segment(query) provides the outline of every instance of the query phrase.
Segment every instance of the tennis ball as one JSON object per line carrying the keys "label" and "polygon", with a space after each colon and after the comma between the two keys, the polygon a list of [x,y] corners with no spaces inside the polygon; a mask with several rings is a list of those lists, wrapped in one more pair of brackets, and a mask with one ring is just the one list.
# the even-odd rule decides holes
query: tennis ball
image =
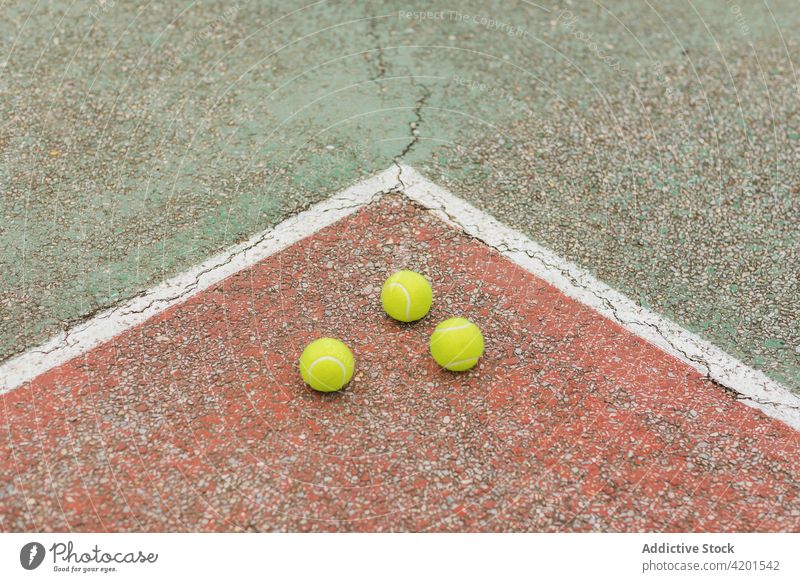
{"label": "tennis ball", "polygon": [[431,286],[427,279],[418,273],[406,269],[392,274],[384,283],[381,294],[382,305],[387,314],[397,320],[404,322],[416,321],[424,317],[430,309],[432,302],[432,291]]}
{"label": "tennis ball", "polygon": [[466,371],[474,366],[484,351],[484,338],[478,326],[465,318],[455,317],[446,320],[437,325],[431,336],[430,345],[430,351],[435,361],[441,366],[450,371]]}
{"label": "tennis ball", "polygon": [[302,378],[314,390],[325,392],[337,391],[344,387],[350,380],[354,371],[354,356],[348,347],[338,339],[324,337],[316,340],[307,345],[299,359],[299,365]]}

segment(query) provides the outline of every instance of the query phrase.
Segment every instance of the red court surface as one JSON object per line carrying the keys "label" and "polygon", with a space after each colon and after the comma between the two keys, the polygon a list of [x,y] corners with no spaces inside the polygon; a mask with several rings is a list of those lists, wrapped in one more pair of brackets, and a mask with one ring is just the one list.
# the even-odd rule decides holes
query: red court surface
{"label": "red court surface", "polygon": [[[2,397],[0,514],[4,530],[69,530],[574,531],[723,531],[800,530],[800,454],[795,430],[743,404],[693,369],[562,294],[487,247],[398,196],[392,195],[300,242]],[[342,338],[356,354],[357,370],[351,385],[340,393],[318,394],[303,386],[295,364],[305,343],[323,334]],[[427,353],[428,336],[439,321],[457,315],[469,317],[483,328],[488,348],[479,366],[464,375],[440,370]],[[403,267],[419,270],[433,281],[435,297],[432,312],[417,324],[397,324],[383,313],[378,296],[385,276]]]}

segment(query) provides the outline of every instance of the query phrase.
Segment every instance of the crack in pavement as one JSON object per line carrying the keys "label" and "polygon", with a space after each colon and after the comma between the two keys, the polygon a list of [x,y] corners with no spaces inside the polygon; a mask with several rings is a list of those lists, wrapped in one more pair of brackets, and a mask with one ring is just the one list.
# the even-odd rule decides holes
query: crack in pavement
{"label": "crack in pavement", "polygon": [[405,156],[409,154],[419,141],[419,128],[423,121],[422,110],[431,95],[430,89],[426,86],[422,84],[416,84],[424,90],[422,96],[416,101],[414,109],[415,121],[410,122],[410,128],[411,140],[400,153],[400,154],[394,157],[394,162],[397,166]]}
{"label": "crack in pavement", "polygon": [[[704,379],[719,387],[739,401],[747,401],[784,410],[800,410],[800,405],[787,402],[778,402],[739,392],[736,388],[727,385],[717,378],[715,372],[736,372],[728,368],[711,363],[701,354],[692,354],[674,341],[667,332],[656,323],[642,319],[630,320],[622,315],[614,301],[584,282],[570,270],[549,260],[542,253],[523,248],[518,248],[508,242],[490,243],[479,225],[468,224],[448,210],[445,203],[437,200],[435,204],[423,203],[416,201],[413,202],[429,212],[438,212],[469,238],[486,245],[505,256],[512,252],[522,254],[538,262],[546,268],[560,274],[574,287],[590,293],[599,300],[612,320],[629,330],[634,326],[644,326],[652,330],[668,345],[688,362],[694,363]],[[753,379],[753,385],[768,392],[772,389],[763,381]],[[402,179],[402,167],[398,164],[399,172],[398,179],[405,189],[409,186]],[[698,344],[697,349],[702,352],[704,347]],[[644,309],[633,302],[636,307]]]}
{"label": "crack in pavement", "polygon": [[[181,300],[197,288],[202,277],[209,272],[229,264],[239,253],[227,256],[226,260],[199,273],[192,282],[173,295],[152,300],[140,309],[125,309],[125,305],[131,305],[146,298],[154,290],[145,289],[121,298],[116,301],[101,304],[77,317],[71,318],[60,323],[50,341],[54,342],[59,335],[64,335],[54,347],[46,349],[23,346],[0,359],[0,365],[26,353],[34,353],[46,355],[63,348],[75,346],[72,336],[87,329],[87,324],[119,315],[134,315],[143,313],[151,309],[157,304],[170,304]],[[416,101],[414,109],[415,120],[410,123],[411,140],[398,155],[392,158],[394,163],[398,168],[398,184],[402,170],[399,164],[403,157],[410,153],[419,141],[419,127],[423,120],[421,112],[432,92],[424,85],[413,83],[422,87],[423,95]],[[376,73],[369,78],[376,82],[386,76],[387,65],[376,26],[377,19],[369,20],[367,33],[374,42],[377,54]],[[313,206],[313,200],[291,209],[286,216],[293,216]],[[266,235],[239,252],[245,253],[252,248],[269,240],[270,236]],[[363,203],[354,201],[353,205],[326,209],[324,212],[361,207]],[[368,204],[391,190],[379,192],[369,200]],[[379,82],[379,93],[383,93],[385,89]]]}
{"label": "crack in pavement", "polygon": [[[737,400],[753,404],[778,419],[791,418],[800,408],[794,399],[781,398],[781,386],[773,387],[768,379],[748,376],[753,370],[724,354],[716,355],[716,347],[697,340],[691,333],[665,320],[659,324],[659,317],[609,288],[594,281],[590,275],[558,258],[545,249],[526,247],[528,238],[518,233],[504,234],[498,237],[495,229],[503,227],[491,220],[485,224],[470,214],[465,215],[458,205],[429,192],[421,197],[412,191],[418,187],[413,169],[406,168],[397,157],[394,162],[395,175],[383,189],[354,197],[341,195],[317,211],[319,216],[332,212],[355,211],[368,206],[388,194],[399,194],[422,210],[450,223],[459,234],[488,247],[513,261],[514,254],[525,256],[537,262],[542,268],[563,278],[567,286],[586,292],[599,301],[577,298],[577,300],[647,341],[653,342],[653,336],[642,335],[635,327],[651,329],[660,340],[655,342],[669,353],[694,366],[706,380],[721,388]],[[59,335],[29,353],[46,355],[65,349],[80,348],[83,353],[172,306],[182,303],[190,297],[257,263],[259,255],[245,261],[241,268],[232,270],[225,267],[260,246],[277,242],[278,246],[264,249],[268,256],[293,243],[291,237],[282,244],[280,239],[285,233],[277,229],[277,225],[243,243],[224,251],[196,268],[202,270],[182,274],[153,289],[138,293],[123,303],[102,310],[96,309],[82,317],[79,324],[70,326]],[[92,335],[94,323],[119,317],[111,334],[101,338]],[[422,121],[421,110],[429,93],[426,88],[415,109],[418,123]],[[414,133],[414,137],[404,150],[407,154],[419,138]],[[302,212],[311,206],[310,202],[294,208],[293,212]],[[208,274],[221,270],[214,278],[204,281]],[[291,218],[284,227],[293,228]],[[625,317],[629,312],[634,319]],[[340,218],[334,216],[332,224]],[[411,176],[406,180],[406,170]]]}
{"label": "crack in pavement", "polygon": [[[691,354],[671,340],[661,327],[654,323],[644,320],[629,320],[621,316],[616,305],[610,300],[596,290],[587,286],[580,281],[569,271],[549,262],[539,254],[525,249],[519,249],[503,244],[491,247],[502,253],[504,247],[507,251],[521,253],[540,262],[548,268],[556,271],[566,278],[575,286],[589,292],[601,301],[611,314],[614,320],[624,327],[636,325],[644,325],[655,331],[658,336],[686,359],[703,367],[701,372],[705,379],[718,386],[740,400],[748,400],[767,405],[775,405],[776,403],[755,398],[741,393],[717,380],[713,375],[714,366],[701,356]],[[800,407],[788,404],[781,404],[789,408],[800,409]],[[762,384],[758,384],[762,389],[767,387]]]}
{"label": "crack in pavement", "polygon": [[[229,251],[226,255],[195,274],[192,280],[184,283],[176,284],[165,283],[155,288],[141,291],[111,304],[96,308],[78,318],[64,322],[60,331],[42,346],[16,352],[1,360],[1,365],[25,354],[38,354],[46,356],[63,349],[75,347],[81,340],[74,337],[87,331],[99,322],[118,317],[126,317],[138,315],[152,311],[151,318],[161,311],[156,308],[160,304],[165,308],[182,302],[192,296],[200,286],[203,278],[208,274],[222,268],[256,248],[277,238],[275,227],[273,227],[244,246],[240,246]],[[367,200],[343,197],[340,204],[322,209],[321,214],[361,208],[370,204],[388,193],[397,191],[397,185],[374,193]],[[173,284],[179,288],[166,296],[155,297],[139,307],[135,306],[142,301],[146,301],[148,296],[169,289]],[[295,209],[293,216],[313,206],[311,201],[302,208]],[[209,286],[220,282],[214,280]],[[235,274],[231,273],[221,280]]]}
{"label": "crack in pavement", "polygon": [[[378,92],[382,95],[385,91],[385,87],[377,81],[385,77],[387,70],[383,48],[380,43],[380,39],[377,33],[377,17],[373,17],[368,22],[367,36],[373,41],[377,55],[377,62],[375,65],[376,73],[368,78],[378,84]],[[373,65],[367,53],[365,56],[370,67]]]}

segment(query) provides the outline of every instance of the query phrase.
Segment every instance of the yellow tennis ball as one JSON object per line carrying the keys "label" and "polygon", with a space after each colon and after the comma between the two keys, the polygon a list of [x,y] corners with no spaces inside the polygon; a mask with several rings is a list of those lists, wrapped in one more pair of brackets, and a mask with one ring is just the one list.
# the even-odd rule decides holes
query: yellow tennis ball
{"label": "yellow tennis ball", "polygon": [[307,345],[299,359],[299,365],[302,378],[314,390],[325,392],[337,391],[344,387],[351,379],[354,371],[354,357],[350,349],[342,342],[336,339],[327,337],[318,339]]}
{"label": "yellow tennis ball", "polygon": [[424,317],[430,309],[433,299],[431,286],[427,279],[418,273],[406,269],[392,274],[384,283],[381,294],[382,305],[387,314],[397,320],[404,322],[416,321]]}
{"label": "yellow tennis ball", "polygon": [[465,371],[475,366],[484,351],[484,338],[478,326],[464,318],[456,317],[445,320],[437,326],[431,336],[430,345],[430,351],[435,361],[441,366],[450,371]]}

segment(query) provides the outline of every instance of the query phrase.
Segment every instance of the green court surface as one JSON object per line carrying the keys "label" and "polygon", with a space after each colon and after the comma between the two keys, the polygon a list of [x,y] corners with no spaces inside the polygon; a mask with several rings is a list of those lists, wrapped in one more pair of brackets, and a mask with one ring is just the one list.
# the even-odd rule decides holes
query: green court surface
{"label": "green court surface", "polygon": [[800,118],[797,113],[800,63],[800,12],[795,0],[763,4],[727,1],[578,3],[558,2],[129,2],[0,2],[0,361],[42,342],[48,337],[183,270],[398,160],[410,164],[482,209],[585,268],[650,309],[667,316],[796,391],[800,391],[800,337],[798,331],[800,240]]}

